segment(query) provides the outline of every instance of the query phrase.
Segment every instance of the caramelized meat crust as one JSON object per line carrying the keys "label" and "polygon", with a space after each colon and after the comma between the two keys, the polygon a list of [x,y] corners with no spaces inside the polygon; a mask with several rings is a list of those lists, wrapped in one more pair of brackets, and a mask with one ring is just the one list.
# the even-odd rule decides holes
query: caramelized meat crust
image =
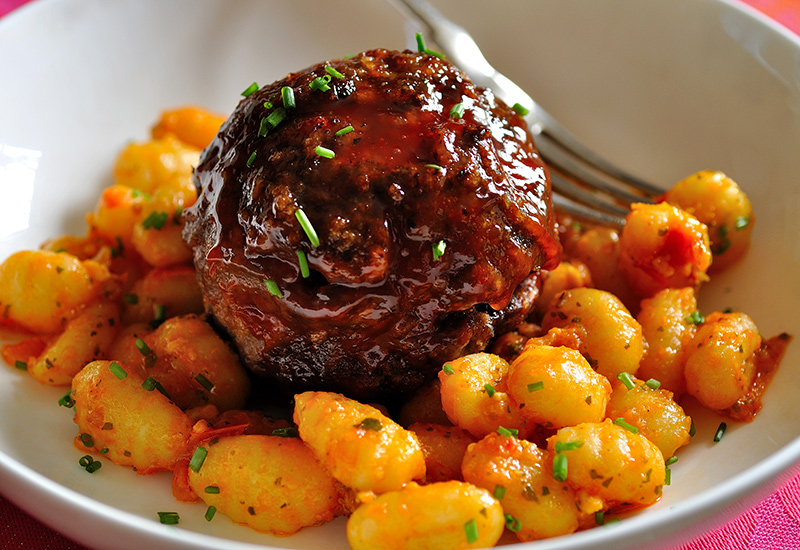
{"label": "caramelized meat crust", "polygon": [[[331,61],[288,76],[245,97],[204,153],[194,175],[201,197],[185,214],[184,240],[191,246],[208,313],[229,333],[249,369],[294,392],[313,389],[336,391],[361,399],[387,398],[409,392],[436,374],[446,360],[482,349],[497,332],[523,320],[538,295],[537,272],[557,265],[561,250],[555,235],[548,175],[522,118],[487,90],[476,87],[447,61],[418,52],[373,50],[348,59]],[[292,103],[283,92],[291,89]]]}

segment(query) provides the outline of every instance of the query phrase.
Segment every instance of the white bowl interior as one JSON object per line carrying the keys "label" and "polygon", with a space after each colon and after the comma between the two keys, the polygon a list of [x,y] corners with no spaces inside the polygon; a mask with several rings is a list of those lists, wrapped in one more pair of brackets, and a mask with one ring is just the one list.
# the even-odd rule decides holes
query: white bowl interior
{"label": "white bowl interior", "polygon": [[[701,289],[704,310],[734,307],[750,314],[766,336],[799,332],[796,312],[800,307],[800,230],[796,213],[800,207],[800,93],[796,68],[800,60],[800,41],[751,10],[720,0],[682,0],[632,3],[625,0],[494,0],[490,10],[478,0],[444,0],[436,3],[473,33],[489,59],[588,144],[637,173],[667,185],[705,167],[725,171],[747,191],[755,207],[754,245],[748,258]],[[379,0],[352,0],[346,4],[297,1],[220,0],[119,2],[39,0],[0,21],[0,52],[7,76],[0,93],[0,258],[66,232],[84,233],[84,217],[109,179],[115,155],[130,139],[142,139],[163,108],[196,103],[228,113],[252,80],[264,84],[317,62],[376,47],[405,48],[413,30],[393,7]],[[72,537],[99,548],[127,549],[153,543],[160,548],[217,548],[221,536],[229,547],[347,548],[341,520],[290,538],[275,538],[236,526],[222,516],[207,524],[202,506],[175,503],[166,476],[142,476],[108,464],[92,477],[79,468],[71,414],[55,404],[65,390],[41,387],[20,370],[1,368],[0,385],[0,486],[8,496]],[[599,529],[519,547],[546,549],[666,547],[704,527],[692,524],[709,515],[719,521],[768,490],[800,457],[800,426],[795,419],[796,396],[800,394],[800,352],[792,345],[766,397],[764,409],[752,424],[730,426],[722,442],[713,445],[710,438],[721,418],[704,412],[695,417],[699,433],[673,468],[673,483],[660,503],[611,529]],[[156,511],[180,511],[180,527],[158,525]]]}

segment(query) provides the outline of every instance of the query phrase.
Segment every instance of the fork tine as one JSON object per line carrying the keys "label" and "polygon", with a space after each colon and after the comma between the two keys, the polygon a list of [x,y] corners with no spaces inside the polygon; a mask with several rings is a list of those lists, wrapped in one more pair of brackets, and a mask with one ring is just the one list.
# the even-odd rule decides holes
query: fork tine
{"label": "fork tine", "polygon": [[580,218],[599,223],[603,225],[621,227],[625,225],[625,218],[621,216],[600,211],[583,203],[577,202],[557,192],[553,193],[553,203],[556,208],[562,211]]}

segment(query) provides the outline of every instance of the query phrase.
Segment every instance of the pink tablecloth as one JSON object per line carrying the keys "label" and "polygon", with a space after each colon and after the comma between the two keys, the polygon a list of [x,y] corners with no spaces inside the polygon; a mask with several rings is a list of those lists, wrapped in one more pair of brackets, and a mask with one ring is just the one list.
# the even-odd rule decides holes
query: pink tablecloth
{"label": "pink tablecloth", "polygon": [[[725,526],[685,546],[682,550],[800,550],[800,473],[766,499]],[[45,526],[0,496],[0,550],[89,550],[69,540]],[[800,0],[742,0],[746,3],[764,12],[795,32],[800,33]],[[0,0],[0,17],[11,11],[30,0]]]}

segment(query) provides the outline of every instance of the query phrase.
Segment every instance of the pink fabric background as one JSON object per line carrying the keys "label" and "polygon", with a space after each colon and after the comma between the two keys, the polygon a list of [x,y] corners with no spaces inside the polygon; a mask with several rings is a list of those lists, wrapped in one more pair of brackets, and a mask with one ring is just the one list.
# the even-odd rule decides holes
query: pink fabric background
{"label": "pink fabric background", "polygon": [[[800,550],[800,473],[760,503],[717,531],[710,533],[687,545],[680,550]],[[15,506],[0,495],[0,550],[89,550],[71,541],[45,526]],[[774,18],[791,30],[800,33],[800,0],[741,0]],[[0,17],[24,4],[30,0],[0,0]]]}

